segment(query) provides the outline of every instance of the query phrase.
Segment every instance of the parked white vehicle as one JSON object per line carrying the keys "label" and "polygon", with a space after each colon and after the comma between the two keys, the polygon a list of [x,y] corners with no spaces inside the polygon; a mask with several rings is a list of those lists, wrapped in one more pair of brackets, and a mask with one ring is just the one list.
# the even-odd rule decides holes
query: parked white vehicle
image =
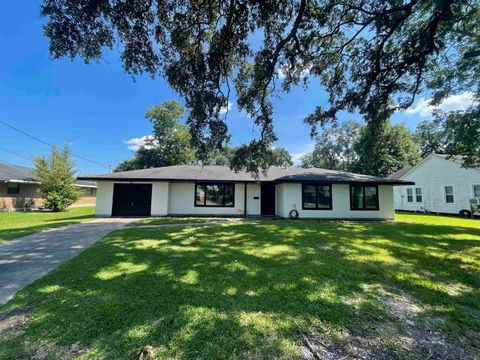
{"label": "parked white vehicle", "polygon": [[390,176],[393,179],[411,181],[415,182],[415,186],[394,187],[394,205],[396,210],[458,214],[469,216],[473,213],[480,216],[480,164],[470,168],[462,167],[462,157],[439,154],[431,154],[416,165],[405,168]]}

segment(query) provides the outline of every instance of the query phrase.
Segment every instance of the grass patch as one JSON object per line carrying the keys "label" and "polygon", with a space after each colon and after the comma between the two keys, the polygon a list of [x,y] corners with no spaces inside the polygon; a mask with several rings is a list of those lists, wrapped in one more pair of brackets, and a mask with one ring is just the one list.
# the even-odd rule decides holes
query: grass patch
{"label": "grass patch", "polygon": [[447,215],[416,214],[399,212],[401,213],[396,213],[395,221],[399,222],[403,222],[419,224],[430,225],[458,226],[476,227],[480,229],[480,218],[475,218],[471,219],[467,218],[462,218],[457,215],[445,216]]}
{"label": "grass patch", "polygon": [[16,238],[49,229],[76,223],[87,221],[94,218],[94,211],[95,207],[90,206],[86,207],[77,207],[66,210],[68,211],[58,213],[41,211],[27,212],[0,212],[0,243]]}
{"label": "grass patch", "polygon": [[218,222],[225,221],[229,218],[213,217],[152,217],[154,218],[149,218],[134,222],[128,225],[131,226],[158,225],[175,224],[198,223]]}
{"label": "grass patch", "polygon": [[[303,357],[306,337],[315,347],[328,342],[343,358],[350,342],[358,349],[362,347],[361,339],[368,339],[369,347],[375,340],[384,347],[369,352],[383,358],[394,357],[415,356],[401,342],[407,335],[440,333],[451,343],[461,342],[453,351],[480,346],[480,229],[477,222],[460,219],[446,226],[440,217],[419,219],[416,215],[401,215],[399,223],[312,221],[272,221],[242,222],[202,227],[132,228],[113,232],[82,253],[17,294],[12,301],[0,308],[0,318],[28,310],[29,318],[23,327],[0,337],[0,358],[23,358],[41,354],[47,358],[116,359],[133,358],[137,349],[150,344],[158,359],[229,359],[256,358],[269,359]],[[415,331],[406,335],[398,329],[408,321],[415,321]],[[430,351],[415,348],[420,358],[430,356]]]}

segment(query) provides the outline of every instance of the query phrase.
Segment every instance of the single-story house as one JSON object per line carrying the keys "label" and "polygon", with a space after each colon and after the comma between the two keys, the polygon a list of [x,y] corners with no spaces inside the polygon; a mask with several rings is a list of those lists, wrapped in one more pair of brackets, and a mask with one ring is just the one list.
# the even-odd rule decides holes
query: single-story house
{"label": "single-story house", "polygon": [[184,165],[128,171],[99,175],[79,177],[80,180],[96,181],[98,185],[96,211],[97,216],[156,216],[179,215],[240,216],[270,216],[289,217],[292,210],[297,210],[300,218],[372,219],[394,219],[393,186],[398,185],[414,185],[412,182],[316,168],[289,168],[271,167],[265,174],[261,173],[257,179],[247,172],[236,172],[225,166],[190,166]]}
{"label": "single-story house", "polygon": [[395,209],[409,211],[432,212],[440,213],[470,215],[470,202],[477,198],[480,202],[480,163],[470,168],[463,167],[463,157],[458,155],[452,156],[441,154],[431,154],[414,166],[410,166],[402,169],[388,177],[394,180],[400,180],[414,182],[415,186],[400,187],[395,189],[394,193]]}
{"label": "single-story house", "polygon": [[[0,211],[8,211],[23,210],[29,208],[43,206],[43,200],[39,191],[40,182],[35,178],[33,169],[26,167],[4,163],[0,163]],[[82,197],[71,206],[88,206],[95,205],[96,201],[96,184],[91,181],[77,181],[75,185],[82,189]]]}

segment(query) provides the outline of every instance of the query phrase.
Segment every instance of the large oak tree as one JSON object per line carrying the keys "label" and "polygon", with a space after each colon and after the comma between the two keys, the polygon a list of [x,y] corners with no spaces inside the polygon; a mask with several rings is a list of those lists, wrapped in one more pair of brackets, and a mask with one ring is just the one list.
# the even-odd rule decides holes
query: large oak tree
{"label": "large oak tree", "polygon": [[[53,58],[81,56],[86,62],[101,59],[105,49],[119,45],[126,73],[137,75],[145,72],[155,76],[164,76],[174,90],[184,97],[189,112],[188,121],[193,142],[200,154],[206,154],[229,138],[228,131],[222,110],[235,89],[238,107],[249,114],[260,129],[259,136],[244,147],[239,148],[234,166],[255,170],[276,138],[273,125],[271,98],[278,92],[287,90],[310,77],[320,82],[329,94],[327,106],[319,106],[305,119],[315,135],[318,126],[336,122],[339,111],[357,112],[365,119],[374,136],[381,136],[383,124],[393,112],[411,106],[417,94],[428,89],[437,103],[453,92],[469,90],[479,95],[480,63],[479,28],[479,0],[167,0],[44,0],[41,11],[46,18],[45,33],[50,40],[50,53]],[[477,120],[461,116],[455,120],[467,123],[458,127],[460,135],[455,138],[470,158],[478,155],[479,149],[472,142],[479,125]]]}

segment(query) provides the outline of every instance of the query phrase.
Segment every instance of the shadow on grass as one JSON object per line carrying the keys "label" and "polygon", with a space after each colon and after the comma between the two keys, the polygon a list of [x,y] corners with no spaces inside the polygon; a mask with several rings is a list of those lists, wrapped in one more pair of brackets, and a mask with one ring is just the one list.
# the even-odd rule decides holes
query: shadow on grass
{"label": "shadow on grass", "polygon": [[[285,222],[248,223],[198,228],[128,229],[114,232],[80,255],[22,291],[2,311],[33,307],[33,314],[24,333],[15,334],[0,342],[6,355],[32,354],[43,346],[55,347],[56,356],[62,357],[61,351],[72,354],[72,346],[105,358],[127,358],[137,348],[147,345],[154,346],[160,358],[203,358],[214,359],[237,358],[277,358],[298,356],[299,333],[314,328],[327,332],[333,337],[350,328],[366,329],[387,319],[386,311],[371,298],[366,289],[370,285],[405,292],[427,309],[423,316],[441,313],[446,319],[443,330],[455,337],[460,332],[478,347],[480,283],[478,266],[480,229],[420,225],[360,223],[345,224],[334,222]],[[452,284],[459,284],[470,290],[452,295],[447,288]]]}

